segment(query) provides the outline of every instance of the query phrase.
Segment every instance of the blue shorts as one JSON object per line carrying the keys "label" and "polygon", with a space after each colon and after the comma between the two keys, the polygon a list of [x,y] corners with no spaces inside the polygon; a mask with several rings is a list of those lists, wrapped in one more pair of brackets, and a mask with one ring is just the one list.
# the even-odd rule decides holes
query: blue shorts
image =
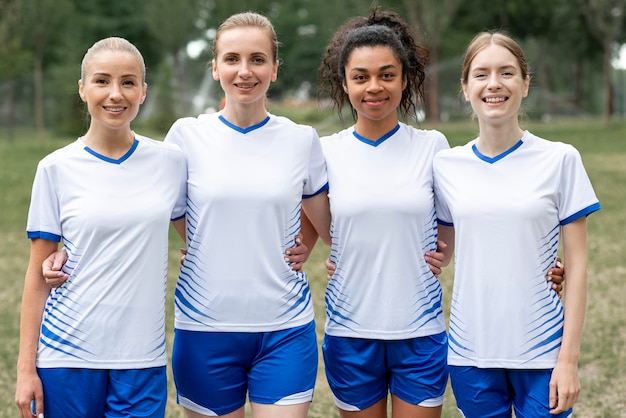
{"label": "blue shorts", "polygon": [[448,377],[447,368],[447,334],[443,332],[435,335],[405,340],[382,340],[339,337],[325,335],[322,347],[328,383],[334,395],[337,406],[345,411],[358,411],[368,408],[387,396],[388,392],[411,404],[429,407],[442,406]]}
{"label": "blue shorts", "polygon": [[38,373],[43,385],[44,403],[44,414],[46,418],[121,417],[164,417],[167,398],[167,389],[166,366],[152,368],[112,370],[103,369],[61,368],[37,368]]}
{"label": "blue shorts", "polygon": [[457,405],[466,418],[512,418],[512,407],[517,418],[563,418],[572,415],[572,409],[557,415],[551,415],[549,405],[549,383],[553,369],[540,369],[536,370],[522,369],[494,369],[458,366],[449,366],[450,378]]}
{"label": "blue shorts", "polygon": [[234,332],[196,332],[176,329],[173,348],[172,361],[173,373],[177,391],[177,402],[184,407],[200,414],[221,416],[241,408],[245,403],[247,393],[251,402],[262,404],[289,405],[310,402],[313,396],[318,364],[318,353],[314,321],[306,325],[289,329],[271,332],[246,333]]}

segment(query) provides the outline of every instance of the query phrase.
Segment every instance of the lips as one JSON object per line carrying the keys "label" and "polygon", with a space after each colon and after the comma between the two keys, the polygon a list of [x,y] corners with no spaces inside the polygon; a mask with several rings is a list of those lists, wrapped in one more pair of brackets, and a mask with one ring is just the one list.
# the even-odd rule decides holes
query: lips
{"label": "lips", "polygon": [[509,99],[507,98],[509,97],[488,97],[483,99],[486,103],[499,103],[504,102]]}
{"label": "lips", "polygon": [[104,109],[110,112],[120,112],[126,109],[125,107],[121,107],[117,106],[116,107],[110,106],[104,106]]}

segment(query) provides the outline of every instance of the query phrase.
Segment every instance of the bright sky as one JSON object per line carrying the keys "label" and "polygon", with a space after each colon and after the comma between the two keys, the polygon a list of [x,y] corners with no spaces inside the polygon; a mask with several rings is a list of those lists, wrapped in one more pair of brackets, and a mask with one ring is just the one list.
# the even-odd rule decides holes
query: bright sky
{"label": "bright sky", "polygon": [[626,44],[623,44],[620,49],[619,52],[618,57],[616,57],[613,61],[612,65],[613,64],[614,68],[624,70],[626,70]]}

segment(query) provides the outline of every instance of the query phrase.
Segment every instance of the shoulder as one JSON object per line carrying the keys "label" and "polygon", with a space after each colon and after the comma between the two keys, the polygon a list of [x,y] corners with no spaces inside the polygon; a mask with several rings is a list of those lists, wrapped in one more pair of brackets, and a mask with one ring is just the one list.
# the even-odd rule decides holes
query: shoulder
{"label": "shoulder", "polygon": [[41,159],[38,165],[43,167],[48,166],[52,166],[56,164],[65,162],[67,159],[72,158],[77,155],[77,151],[85,148],[85,146],[79,138],[69,144],[52,152]]}
{"label": "shoulder", "polygon": [[530,132],[526,131],[523,136],[522,141],[530,145],[529,149],[532,149],[546,156],[551,156],[560,159],[580,159],[580,153],[573,145],[557,141],[551,141],[538,136]]}
{"label": "shoulder", "polygon": [[414,140],[430,142],[435,144],[444,148],[449,148],[447,139],[443,133],[437,130],[431,129],[423,129],[417,128],[407,124],[400,122],[400,128],[403,134],[408,136]]}
{"label": "shoulder", "polygon": [[283,129],[289,129],[294,131],[311,132],[316,132],[314,128],[309,125],[301,124],[297,123],[290,119],[286,117],[269,114],[270,120],[273,124],[279,126]]}
{"label": "shoulder", "polygon": [[341,131],[328,135],[321,137],[320,139],[323,145],[335,143],[351,135],[354,130],[352,126]]}

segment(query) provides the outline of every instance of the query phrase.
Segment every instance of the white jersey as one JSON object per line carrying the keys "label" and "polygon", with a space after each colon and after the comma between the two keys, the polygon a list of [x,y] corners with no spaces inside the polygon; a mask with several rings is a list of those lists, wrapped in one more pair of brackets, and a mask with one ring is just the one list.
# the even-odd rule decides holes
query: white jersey
{"label": "white jersey", "polygon": [[442,149],[448,149],[447,139],[440,132],[429,130],[418,130],[401,122],[394,130],[375,142],[359,136],[352,127],[321,140],[327,164],[332,220],[332,238],[331,259],[336,263],[336,271],[329,283],[326,292],[326,333],[333,336],[391,340],[414,338],[439,333],[445,331],[441,286],[424,259],[426,251],[436,251],[437,229],[433,188],[432,165],[434,155]]}
{"label": "white jersey", "polygon": [[88,148],[80,139],[48,155],[39,163],[34,182],[27,226],[28,237],[64,242],[69,258],[63,270],[71,276],[64,285],[52,291],[47,300],[43,317],[36,365],[43,368],[64,367],[111,369],[147,368],[166,365],[165,315],[166,277],[168,262],[168,238],[170,218],[177,200],[184,171],[183,154],[175,147],[137,135],[131,149],[118,160],[107,158]]}
{"label": "white jersey", "polygon": [[273,331],[303,325],[313,320],[313,306],[306,275],[292,271],[284,256],[285,250],[293,245],[300,226],[300,209],[303,196],[313,195],[327,188],[326,168],[318,136],[313,128],[295,123],[285,118],[269,115],[263,122],[245,129],[232,125],[218,113],[177,120],[166,137],[166,141],[179,145],[186,157],[188,174],[187,185],[186,212],[188,253],[177,284],[175,299],[175,328],[194,331],[255,332]]}
{"label": "white jersey", "polygon": [[563,305],[544,277],[554,264],[558,249],[561,226],[601,209],[578,153],[571,145],[547,141],[525,131],[521,140],[509,150],[493,158],[480,154],[474,142],[439,153],[434,162],[435,189],[439,203],[438,216],[443,223],[454,223],[456,240],[454,285],[450,317],[449,364],[487,368],[534,369],[552,368],[556,364],[563,328]]}

